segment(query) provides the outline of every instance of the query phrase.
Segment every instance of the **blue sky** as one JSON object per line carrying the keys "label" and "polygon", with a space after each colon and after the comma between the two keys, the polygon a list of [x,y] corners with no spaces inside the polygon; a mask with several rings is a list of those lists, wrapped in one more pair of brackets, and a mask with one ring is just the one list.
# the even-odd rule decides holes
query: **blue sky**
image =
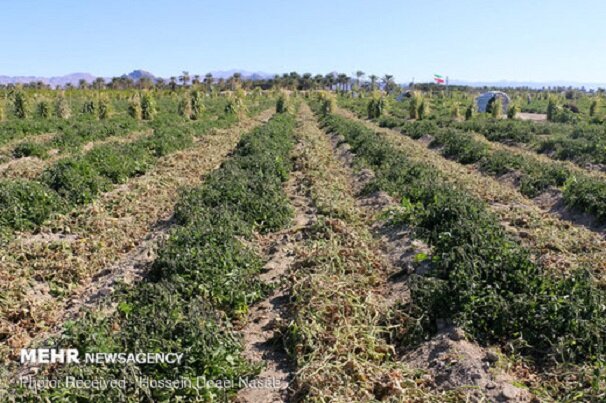
{"label": "blue sky", "polygon": [[434,73],[443,73],[452,79],[545,81],[550,80],[606,82],[606,35],[604,29],[606,18],[606,2],[589,0],[573,2],[569,0],[445,1],[371,0],[251,1],[220,0],[214,1],[57,0],[53,1],[5,0],[0,3],[0,75],[61,75],[73,72],[87,72],[103,76],[119,75],[141,67],[161,76],[177,75],[184,69],[193,74],[216,70],[240,69],[276,73],[293,71],[318,73],[363,71],[380,75],[391,73],[401,82],[430,80]]}

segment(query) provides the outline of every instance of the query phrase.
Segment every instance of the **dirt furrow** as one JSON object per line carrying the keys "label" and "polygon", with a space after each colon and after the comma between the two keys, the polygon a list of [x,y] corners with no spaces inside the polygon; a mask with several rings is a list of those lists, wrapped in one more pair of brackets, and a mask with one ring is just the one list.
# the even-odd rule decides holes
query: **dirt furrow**
{"label": "dirt furrow", "polygon": [[263,282],[275,286],[274,291],[265,299],[252,307],[248,316],[248,321],[242,332],[244,339],[244,356],[251,361],[257,363],[263,363],[264,368],[256,379],[276,387],[246,387],[238,393],[238,401],[245,402],[277,402],[286,401],[289,385],[292,380],[293,365],[284,349],[279,333],[281,326],[288,317],[287,309],[289,297],[286,283],[295,258],[295,247],[300,238],[301,231],[312,223],[313,216],[307,213],[309,209],[308,201],[297,192],[301,178],[301,173],[296,171],[291,173],[285,188],[295,212],[295,216],[293,224],[288,230],[258,238],[268,260],[260,277]]}

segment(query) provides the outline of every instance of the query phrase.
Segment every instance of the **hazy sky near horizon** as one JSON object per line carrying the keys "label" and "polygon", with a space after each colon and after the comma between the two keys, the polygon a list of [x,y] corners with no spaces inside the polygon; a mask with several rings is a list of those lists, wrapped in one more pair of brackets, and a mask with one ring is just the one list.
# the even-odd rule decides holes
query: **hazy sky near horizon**
{"label": "hazy sky near horizon", "polygon": [[127,0],[92,1],[88,0],[6,0],[0,2],[0,75],[27,75],[48,76],[82,72],[103,76],[119,75],[140,68],[165,77],[178,74],[184,69],[195,75],[217,70],[239,69],[277,73],[294,71],[326,74],[332,70],[352,74],[357,70],[380,75],[393,73],[398,81],[430,81],[434,72],[469,81],[489,80],[606,82],[606,40],[603,28],[606,15],[606,2],[597,0],[504,1],[338,0],[283,1],[273,0],[246,1],[228,0],[209,1]]}

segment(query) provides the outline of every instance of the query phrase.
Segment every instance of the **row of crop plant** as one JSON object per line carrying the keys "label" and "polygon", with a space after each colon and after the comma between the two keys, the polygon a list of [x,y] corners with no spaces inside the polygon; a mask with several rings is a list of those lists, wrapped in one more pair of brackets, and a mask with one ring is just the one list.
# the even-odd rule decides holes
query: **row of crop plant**
{"label": "row of crop plant", "polygon": [[431,136],[433,139],[430,146],[439,147],[442,154],[463,164],[477,164],[482,172],[495,176],[500,176],[507,173],[516,172],[520,174],[517,184],[521,193],[528,197],[535,197],[552,187],[557,187],[563,189],[563,199],[568,208],[592,215],[599,222],[606,222],[606,181],[598,177],[584,173],[579,170],[572,170],[557,161],[547,162],[527,157],[521,154],[491,149],[488,144],[477,139],[472,134],[462,130],[453,128],[443,128],[433,121],[408,121],[387,115],[382,117],[377,120],[380,126],[390,128],[396,128],[403,134],[413,139],[419,139],[424,136]]}
{"label": "row of crop plant", "polygon": [[121,183],[131,177],[143,174],[154,165],[158,158],[189,147],[194,143],[194,136],[206,133],[212,128],[229,126],[238,120],[229,112],[225,116],[189,124],[184,122],[176,123],[170,119],[164,118],[152,123],[154,130],[153,135],[128,143],[111,143],[99,145],[84,154],[72,156],[62,159],[51,165],[34,180],[0,180],[0,229],[4,236],[15,230],[34,230],[54,214],[66,212],[76,205],[90,202],[101,193],[110,189],[114,184]]}
{"label": "row of crop plant", "polygon": [[[282,228],[290,222],[293,213],[282,187],[291,168],[289,156],[293,143],[294,118],[285,113],[271,119],[266,125],[253,130],[242,138],[233,156],[205,178],[204,184],[181,193],[175,211],[176,227],[171,231],[169,239],[161,246],[148,278],[132,289],[124,289],[113,297],[118,304],[117,312],[107,318],[93,313],[67,327],[65,333],[55,341],[58,345],[76,348],[81,352],[171,352],[185,354],[181,365],[150,364],[146,365],[67,366],[51,374],[57,380],[69,375],[82,379],[126,379],[127,387],[108,390],[74,390],[64,386],[41,393],[48,398],[67,397],[92,401],[123,401],[132,400],[171,401],[179,398],[189,400],[220,400],[232,395],[239,386],[239,378],[254,377],[259,369],[241,357],[242,345],[234,325],[244,319],[249,305],[260,298],[268,289],[257,277],[264,262],[242,238],[251,240],[253,231],[265,233]],[[136,380],[140,378],[186,380],[177,388],[148,388]],[[218,382],[231,382],[231,386],[220,388]],[[30,391],[20,390],[27,397]]]}
{"label": "row of crop plant", "polygon": [[415,236],[421,238],[433,248],[430,258],[431,269],[427,275],[413,275],[410,282],[412,303],[400,309],[405,332],[397,337],[406,345],[435,332],[438,319],[447,319],[462,327],[479,343],[499,343],[511,352],[533,359],[537,365],[554,366],[560,363],[588,365],[591,371],[579,375],[582,379],[575,387],[590,395],[598,396],[603,380],[606,355],[606,293],[594,283],[588,271],[583,269],[563,278],[545,271],[527,250],[510,237],[484,203],[458,188],[427,165],[413,161],[361,124],[329,113],[321,121],[326,130],[343,136],[351,146],[358,162],[374,170],[376,177],[367,187],[366,192],[381,190],[402,199],[402,209],[393,219],[395,225],[405,224],[413,228]]}
{"label": "row of crop plant", "polygon": [[[360,117],[375,119],[383,127],[417,130],[416,124],[423,122],[422,129],[442,127],[450,127],[482,134],[489,140],[510,144],[523,144],[528,148],[558,160],[568,160],[580,164],[606,164],[606,125],[600,122],[559,123],[549,122],[526,121],[515,119],[496,119],[474,114],[473,106],[463,112],[457,107],[451,105],[449,111],[440,110],[439,114],[429,115],[427,108],[420,108],[428,101],[425,97],[418,95],[411,95],[410,100],[401,102],[377,94],[369,99],[339,98],[340,105],[354,112]],[[373,116],[370,112],[377,97],[388,106],[382,114]],[[449,105],[440,105],[441,110]]]}

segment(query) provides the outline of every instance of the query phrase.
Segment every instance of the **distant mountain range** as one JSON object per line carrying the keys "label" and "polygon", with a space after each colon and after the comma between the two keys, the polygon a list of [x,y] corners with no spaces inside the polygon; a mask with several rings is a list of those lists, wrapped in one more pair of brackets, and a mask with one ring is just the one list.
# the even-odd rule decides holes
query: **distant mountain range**
{"label": "distant mountain range", "polygon": [[[88,73],[73,73],[68,75],[51,77],[31,76],[10,76],[0,75],[0,84],[6,85],[9,84],[23,84],[40,81],[53,87],[58,86],[62,87],[68,84],[77,86],[81,79],[91,83],[98,77]],[[257,80],[270,78],[275,75],[262,72],[252,72],[234,69],[223,71],[213,71],[211,73],[215,79],[221,78],[226,79],[230,77],[235,73],[240,73],[244,79],[248,79]],[[123,75],[135,81],[145,78],[153,80],[160,78],[149,72],[144,70],[139,69]],[[109,77],[103,77],[108,82],[111,78]],[[200,74],[202,79],[206,73]],[[164,80],[168,80],[168,77],[163,77]],[[192,78],[194,73],[190,73]]]}
{"label": "distant mountain range", "polygon": [[[588,89],[606,88],[606,83],[589,83],[565,81],[532,82],[518,81],[509,81],[505,80],[497,81],[471,81],[452,79],[448,82],[452,85],[462,85],[476,87],[527,87],[535,89],[540,89],[544,87],[572,87],[579,88],[584,87]],[[4,84],[27,83],[40,81],[53,87],[59,86],[62,87],[68,84],[77,86],[81,79],[89,83],[93,82],[98,77],[88,73],[73,73],[68,75],[52,77],[26,76],[10,76],[0,75],[0,84]],[[216,80],[220,78],[226,79],[230,77],[235,73],[240,73],[243,79],[251,80],[258,80],[272,78],[275,74],[262,72],[254,72],[237,69],[217,71],[210,72]],[[160,78],[149,72],[144,70],[139,69],[123,75],[137,81],[144,77],[154,80]],[[110,77],[102,77],[108,82]],[[168,82],[169,77],[161,77]],[[202,79],[206,73],[200,73]],[[191,78],[196,73],[190,72]]]}

